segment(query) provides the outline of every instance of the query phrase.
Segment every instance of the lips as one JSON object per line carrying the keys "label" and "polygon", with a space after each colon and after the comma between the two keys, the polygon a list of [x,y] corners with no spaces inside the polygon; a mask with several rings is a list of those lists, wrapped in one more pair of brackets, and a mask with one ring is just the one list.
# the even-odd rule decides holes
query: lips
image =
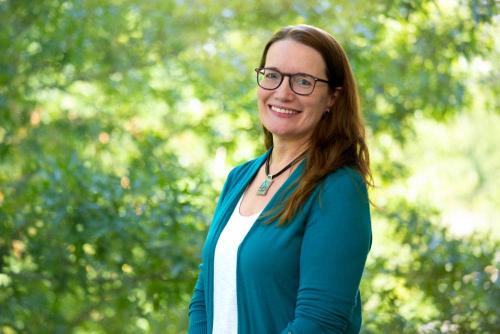
{"label": "lips", "polygon": [[300,113],[302,111],[298,110],[289,108],[286,108],[281,106],[269,105],[270,110],[279,114],[288,115],[292,115]]}

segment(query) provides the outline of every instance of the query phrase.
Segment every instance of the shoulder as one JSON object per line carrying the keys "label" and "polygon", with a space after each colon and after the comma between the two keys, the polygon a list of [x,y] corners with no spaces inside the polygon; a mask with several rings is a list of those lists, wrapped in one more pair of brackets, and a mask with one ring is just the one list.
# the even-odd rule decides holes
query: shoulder
{"label": "shoulder", "polygon": [[366,185],[362,176],[357,170],[349,167],[343,167],[327,175],[320,185],[319,194],[320,202],[324,202],[326,200],[329,204],[333,201],[347,202],[351,205],[360,205],[364,206],[369,204],[367,189]]}
{"label": "shoulder", "polygon": [[322,230],[325,238],[330,241],[334,238],[339,245],[358,245],[355,249],[362,249],[367,253],[371,244],[371,227],[370,206],[366,186],[360,173],[351,168],[344,167],[327,175],[317,189],[317,195],[314,199],[313,204],[309,212],[309,219],[307,225],[308,230],[316,228]]}
{"label": "shoulder", "polygon": [[352,168],[345,167],[331,173],[326,177],[321,185],[313,214],[320,217],[338,232],[343,231],[347,233],[355,232],[358,239],[362,241],[369,249],[371,242],[371,225],[370,204],[366,185],[362,176],[359,172]]}
{"label": "shoulder", "polygon": [[343,167],[328,174],[322,183],[322,187],[353,188],[361,188],[366,189],[366,185],[361,174],[356,170],[350,167]]}

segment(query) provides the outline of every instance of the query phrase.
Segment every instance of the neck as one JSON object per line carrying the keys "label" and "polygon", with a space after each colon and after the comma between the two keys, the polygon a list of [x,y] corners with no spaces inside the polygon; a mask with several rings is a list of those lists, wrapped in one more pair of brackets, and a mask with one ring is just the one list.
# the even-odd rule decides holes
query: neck
{"label": "neck", "polygon": [[275,137],[273,140],[272,163],[273,166],[281,166],[287,164],[301,154],[306,150],[309,144],[309,140],[303,140],[289,141],[281,140]]}

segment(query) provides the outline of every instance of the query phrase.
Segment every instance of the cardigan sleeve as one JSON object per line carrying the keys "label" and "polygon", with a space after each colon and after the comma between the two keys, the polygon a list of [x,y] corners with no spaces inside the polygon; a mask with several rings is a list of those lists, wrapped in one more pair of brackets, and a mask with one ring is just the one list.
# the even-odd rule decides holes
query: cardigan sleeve
{"label": "cardigan sleeve", "polygon": [[189,308],[189,327],[188,334],[207,334],[207,318],[205,298],[204,285],[203,264],[199,264],[199,273],[198,278],[195,285],[193,294]]}
{"label": "cardigan sleeve", "polygon": [[[207,319],[207,314],[205,294],[205,278],[204,263],[199,264],[199,271],[198,278],[196,282],[190,304],[189,305],[189,323],[188,334],[205,334],[208,332]],[[226,180],[218,200],[215,212],[218,210],[230,186],[234,169],[229,174]]]}
{"label": "cardigan sleeve", "polygon": [[349,326],[353,309],[355,307],[359,286],[367,255],[371,245],[371,227],[369,209],[369,204],[366,188],[360,176],[349,170],[343,169],[328,176],[325,181],[311,209],[306,225],[301,248],[300,265],[300,280],[295,309],[295,317],[282,332],[283,334],[330,333],[344,333]]}

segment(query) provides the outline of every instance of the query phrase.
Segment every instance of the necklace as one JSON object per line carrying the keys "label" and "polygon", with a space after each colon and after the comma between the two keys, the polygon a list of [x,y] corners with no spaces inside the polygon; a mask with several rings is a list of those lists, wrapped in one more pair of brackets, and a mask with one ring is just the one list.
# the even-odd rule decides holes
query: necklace
{"label": "necklace", "polygon": [[277,177],[283,173],[291,167],[296,163],[303,158],[305,152],[302,153],[282,169],[278,172],[273,175],[271,175],[269,170],[270,160],[272,152],[272,149],[271,151],[267,157],[265,163],[265,173],[267,176],[259,187],[257,191],[257,195],[261,196],[265,196],[274,180],[273,179]]}

